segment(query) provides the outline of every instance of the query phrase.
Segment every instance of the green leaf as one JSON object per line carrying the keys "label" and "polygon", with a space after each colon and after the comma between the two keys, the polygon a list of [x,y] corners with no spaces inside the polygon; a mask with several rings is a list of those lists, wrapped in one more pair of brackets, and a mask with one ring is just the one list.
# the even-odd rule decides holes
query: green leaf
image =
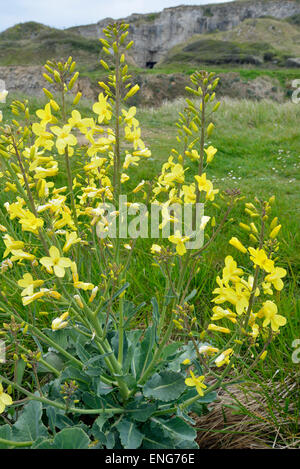
{"label": "green leaf", "polygon": [[152,422],[148,422],[143,428],[144,437],[143,442],[142,449],[171,449],[175,448],[173,439],[163,431],[161,427],[156,424]]}
{"label": "green leaf", "polygon": [[187,303],[193,299],[197,293],[197,291],[199,290],[195,289],[186,297],[185,296],[184,303]]}
{"label": "green leaf", "polygon": [[[44,361],[45,361],[55,368],[59,371],[63,370],[64,362],[62,359],[58,354],[51,351],[50,351],[43,356]],[[38,366],[38,372],[41,373],[49,373],[49,369],[41,363],[39,361]]]}
{"label": "green leaf", "polygon": [[126,335],[128,344],[128,350],[126,356],[124,356],[124,366],[123,364],[124,373],[128,373],[131,364],[133,359],[133,357],[137,347],[140,347],[139,342],[140,338],[142,334],[142,330],[136,330],[132,331],[126,331]]}
{"label": "green leaf", "polygon": [[66,428],[56,434],[55,438],[53,440],[49,439],[40,442],[35,445],[33,449],[88,449],[90,442],[90,440],[88,436],[82,429],[78,428]]}
{"label": "green leaf", "polygon": [[135,348],[131,366],[134,377],[139,378],[150,362],[152,360],[153,354],[152,352],[155,338],[156,330],[155,326],[148,327],[142,340],[140,344]]}
{"label": "green leaf", "polygon": [[135,423],[128,420],[123,419],[115,426],[119,432],[122,445],[126,449],[135,449],[139,448],[142,442],[144,436],[136,427]]}
{"label": "green leaf", "polygon": [[174,372],[170,371],[164,371],[160,373],[155,373],[146,383],[143,388],[143,393],[145,397],[158,399],[165,402],[174,400],[178,398],[182,393],[185,389],[185,382],[183,376],[179,373]]}
{"label": "green leaf", "polygon": [[110,393],[112,392],[114,388],[111,386],[101,381],[101,378],[100,378],[97,384],[97,396],[105,395]]}
{"label": "green leaf", "polygon": [[25,405],[22,413],[15,424],[13,426],[13,439],[17,441],[35,441],[39,437],[47,437],[48,433],[47,429],[42,422],[42,404],[37,401],[31,401]]}
{"label": "green leaf", "polygon": [[45,408],[46,408],[46,412],[48,419],[48,426],[52,433],[55,434],[57,430],[57,429],[62,430],[64,428],[69,427],[74,425],[74,422],[66,415],[64,410],[55,408],[55,407],[46,405]]}
{"label": "green leaf", "polygon": [[126,320],[124,324],[124,328],[125,330],[128,326],[129,327],[131,319],[136,315],[139,310],[143,308],[146,304],[145,302],[142,303],[136,307],[132,302],[125,301],[124,304],[124,317],[126,317]]}
{"label": "green leaf", "polygon": [[26,363],[21,359],[20,358],[17,362],[16,367],[16,383],[19,385],[23,384],[22,383],[23,378],[25,369],[26,367]]}
{"label": "green leaf", "polygon": [[[12,434],[11,427],[7,424],[5,425],[1,425],[0,428],[0,438],[7,440],[12,440]],[[9,448],[9,446],[1,443],[0,441],[0,449],[5,449]]]}
{"label": "green leaf", "polygon": [[162,419],[151,417],[151,420],[158,425],[160,425],[165,432],[173,434],[172,436],[180,439],[183,441],[187,440],[193,442],[196,437],[197,433],[192,427],[179,417],[175,417],[168,419]]}
{"label": "green leaf", "polygon": [[126,412],[129,414],[130,418],[135,420],[139,422],[146,422],[151,415],[156,411],[157,407],[155,404],[147,402],[144,401],[139,398],[135,398],[135,400],[129,404],[128,404],[126,408]]}

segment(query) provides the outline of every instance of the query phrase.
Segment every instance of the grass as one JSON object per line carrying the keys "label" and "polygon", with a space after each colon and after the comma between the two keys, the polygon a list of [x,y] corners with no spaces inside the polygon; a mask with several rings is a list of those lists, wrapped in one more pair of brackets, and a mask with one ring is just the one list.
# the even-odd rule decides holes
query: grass
{"label": "grass", "polygon": [[[274,213],[282,223],[280,260],[279,264],[289,270],[285,288],[277,298],[280,310],[288,318],[288,323],[269,350],[266,361],[261,363],[256,373],[250,373],[248,378],[250,389],[255,390],[255,399],[264,402],[264,413],[262,419],[268,422],[268,436],[264,437],[264,430],[258,424],[258,435],[269,447],[274,443],[286,446],[297,439],[299,412],[299,397],[297,384],[299,377],[299,365],[292,363],[292,341],[300,337],[300,213],[300,149],[299,138],[300,106],[289,102],[281,104],[268,101],[255,102],[224,99],[215,119],[216,129],[211,138],[211,143],[218,148],[218,152],[208,171],[216,186],[222,189],[239,188],[247,201],[252,201],[256,195],[264,200],[274,194],[276,198]],[[138,110],[138,117],[141,123],[144,139],[152,151],[152,157],[148,159],[147,164],[141,165],[131,183],[132,187],[142,179],[151,179],[159,174],[161,163],[168,158],[171,148],[175,145],[177,112],[185,105],[183,99],[172,103],[167,103],[158,109],[146,108]],[[194,280],[193,287],[199,289],[195,301],[196,311],[205,326],[211,311],[211,293],[215,285],[215,279],[222,268],[225,253],[234,255],[238,261],[242,259],[228,243],[231,236],[237,236],[246,243],[246,236],[239,227],[237,222],[246,220],[242,203],[235,209],[232,219],[215,245],[203,258],[202,266]],[[161,284],[162,278],[145,253],[149,250],[152,240],[142,240],[137,244],[139,255],[130,276],[132,291],[137,292],[136,302],[149,301],[154,294],[162,297]],[[239,391],[234,395],[239,401],[230,403],[245,417],[247,422],[260,420],[258,408],[245,404]],[[79,108],[83,116],[88,116],[91,103],[83,101]],[[11,95],[2,109],[6,120],[12,119],[8,105],[13,97]],[[39,99],[32,99],[32,106],[35,111],[43,104]],[[222,424],[226,431],[226,423],[221,419]],[[245,372],[249,366],[244,363]],[[285,392],[275,391],[284,388]]]}
{"label": "grass", "polygon": [[19,24],[1,33],[0,34],[0,65],[42,65],[50,58],[58,60],[66,58],[70,55],[76,56],[76,60],[83,64],[95,63],[99,59],[100,49],[99,41],[95,39],[88,39],[81,36],[70,31],[51,28],[35,22],[30,22]]}
{"label": "grass", "polygon": [[182,44],[178,44],[170,50],[163,62],[163,65],[168,65],[176,63],[197,64],[235,64],[251,63],[255,64],[254,57],[258,57],[262,63],[257,62],[256,65],[266,68],[268,67],[285,66],[286,59],[290,57],[299,57],[300,53],[299,30],[299,14],[289,20],[291,21],[271,18],[261,18],[247,19],[231,30],[195,35]]}

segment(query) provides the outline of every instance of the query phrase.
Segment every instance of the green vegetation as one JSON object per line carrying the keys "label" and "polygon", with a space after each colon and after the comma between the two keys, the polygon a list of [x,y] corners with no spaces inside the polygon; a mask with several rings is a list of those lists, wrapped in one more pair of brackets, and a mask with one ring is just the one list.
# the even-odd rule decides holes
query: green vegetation
{"label": "green vegetation", "polygon": [[196,35],[185,43],[176,46],[170,50],[167,57],[163,63],[169,65],[173,63],[206,64],[250,64],[258,66],[271,67],[285,66],[286,59],[290,57],[298,57],[300,54],[300,49],[299,36],[300,32],[297,21],[298,16],[292,17],[288,21],[269,18],[247,19],[232,30]]}
{"label": "green vegetation", "polygon": [[218,64],[235,63],[242,64],[246,63],[259,64],[263,63],[261,57],[267,55],[274,58],[276,55],[275,51],[269,44],[260,42],[248,43],[242,43],[218,40],[210,38],[206,39],[200,39],[190,43],[181,49],[181,51],[173,54],[170,54],[168,59],[165,60],[165,63],[172,63],[172,61],[184,63],[207,64]]}
{"label": "green vegetation", "polygon": [[34,22],[29,23],[19,24],[7,30],[0,34],[0,65],[43,65],[49,57],[59,60],[68,56],[70,50],[79,62],[84,64],[98,61],[100,51],[99,42],[96,40],[88,39],[70,32],[48,27]]}
{"label": "green vegetation", "polygon": [[[270,348],[267,357],[255,375],[249,372],[250,387],[259,386],[260,399],[267,399],[266,418],[271,429],[269,437],[274,438],[278,429],[278,444],[295,444],[297,437],[299,412],[298,401],[299,397],[294,387],[298,381],[297,365],[292,362],[293,340],[299,338],[300,322],[300,255],[298,247],[300,243],[300,216],[299,212],[300,200],[300,152],[298,126],[300,119],[300,106],[289,102],[282,104],[266,101],[258,102],[226,100],[222,104],[215,121],[216,131],[211,139],[218,152],[210,168],[213,179],[221,189],[240,189],[246,200],[251,201],[256,196],[267,199],[272,193],[276,195],[275,214],[283,224],[281,239],[281,252],[282,266],[288,270],[287,286],[277,298],[281,310],[288,320],[287,326],[282,329],[281,334]],[[143,134],[146,144],[151,147],[152,157],[138,169],[136,175],[131,182],[133,186],[143,178],[150,179],[157,174],[161,166],[161,162],[167,158],[176,135],[174,124],[177,112],[182,109],[184,101],[179,101],[167,104],[158,109],[142,109],[138,111],[138,117],[144,130]],[[194,283],[199,289],[195,301],[196,309],[205,327],[211,311],[211,293],[215,284],[215,279],[221,270],[225,252],[232,253],[239,259],[234,249],[228,246],[228,241],[232,234],[243,240],[244,235],[237,222],[248,220],[243,212],[243,203],[234,210],[232,220],[215,246],[203,259],[202,267],[194,279]],[[133,291],[140,291],[139,301],[149,301],[152,294],[163,295],[160,291],[161,276],[155,267],[151,267],[145,271],[145,251],[147,247],[144,239],[139,262],[129,274]],[[249,421],[258,420],[258,425],[264,422],[248,410],[246,404],[237,402],[234,409],[249,416]],[[9,110],[9,104],[14,97],[10,96],[3,110],[6,120],[13,117]],[[90,103],[83,101],[79,109],[83,116],[88,116],[88,107]],[[35,99],[31,101],[34,109],[42,108],[45,103]],[[276,390],[279,386],[285,388],[284,399]],[[147,290],[141,287],[147,282]],[[258,436],[265,438],[258,431]],[[249,366],[245,362],[245,370]]]}

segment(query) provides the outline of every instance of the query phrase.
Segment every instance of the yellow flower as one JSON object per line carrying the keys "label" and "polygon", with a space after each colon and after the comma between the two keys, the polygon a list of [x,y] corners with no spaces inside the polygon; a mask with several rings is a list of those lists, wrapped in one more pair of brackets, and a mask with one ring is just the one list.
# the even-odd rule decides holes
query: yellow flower
{"label": "yellow flower", "polygon": [[132,191],[133,193],[137,193],[138,192],[144,187],[145,183],[145,182],[143,179]]}
{"label": "yellow flower", "polygon": [[207,163],[210,163],[213,159],[217,151],[217,149],[210,145],[207,149],[204,149],[205,152],[207,156]]}
{"label": "yellow flower", "polygon": [[98,292],[99,288],[98,286],[97,286],[93,288],[91,295],[89,299],[90,304],[92,301],[93,303],[93,301],[95,298]]}
{"label": "yellow flower", "polygon": [[67,146],[69,151],[69,156],[72,156],[73,152],[73,150],[71,147],[77,144],[77,140],[75,136],[70,133],[71,131],[71,126],[67,124],[61,128],[57,126],[51,127],[51,131],[57,136],[56,145],[59,154],[64,154],[65,150]]}
{"label": "yellow flower", "polygon": [[194,176],[196,180],[198,183],[198,188],[200,192],[203,191],[208,192],[212,189],[212,185],[211,181],[207,180],[206,177],[206,173],[204,173],[200,176],[198,175]]}
{"label": "yellow flower", "polygon": [[201,354],[208,355],[212,355],[218,352],[219,350],[218,348],[207,345],[203,345],[199,347],[199,353]]}
{"label": "yellow flower", "polygon": [[6,249],[3,255],[3,259],[4,258],[9,255],[12,250],[22,250],[24,246],[24,242],[18,240],[14,240],[10,235],[6,234],[5,236],[4,234],[3,240],[6,247]]}
{"label": "yellow flower", "polygon": [[268,351],[266,350],[261,354],[260,359],[262,361],[264,361],[267,355]]}
{"label": "yellow flower", "polygon": [[218,326],[214,324],[210,323],[212,324],[209,324],[208,329],[209,330],[217,332],[221,332],[227,334],[229,334],[231,332],[230,329],[224,327]]}
{"label": "yellow flower", "polygon": [[65,313],[63,313],[60,317],[56,318],[52,321],[51,327],[53,331],[59,330],[66,327],[68,325],[68,321],[65,321],[66,318],[67,320],[69,313],[67,312]]}
{"label": "yellow flower", "polygon": [[133,156],[130,154],[126,154],[125,160],[123,164],[123,168],[127,170],[130,165],[137,166],[138,166],[138,162],[140,161],[140,157],[134,156]]}
{"label": "yellow flower", "polygon": [[11,396],[8,394],[3,392],[3,387],[1,383],[0,384],[0,414],[4,412],[6,406],[12,405],[13,402]]}
{"label": "yellow flower", "polygon": [[32,295],[34,291],[34,288],[41,286],[44,283],[43,280],[33,280],[33,278],[31,274],[30,273],[26,273],[22,276],[24,277],[18,281],[18,285],[23,288],[23,290],[21,296]]}
{"label": "yellow flower", "polygon": [[235,313],[229,309],[224,309],[219,306],[215,306],[213,309],[214,314],[212,315],[211,320],[213,321],[220,320],[225,318],[229,319],[232,323],[236,323],[237,322],[236,317],[237,316],[236,313]]}
{"label": "yellow flower", "polygon": [[11,260],[12,261],[20,261],[24,260],[33,261],[35,258],[36,257],[32,254],[25,252],[22,250],[12,250],[13,257],[12,255]]}
{"label": "yellow flower", "polygon": [[243,270],[237,267],[237,264],[232,257],[233,256],[227,256],[225,259],[225,266],[223,270],[223,278],[224,282],[228,282],[230,280],[234,282],[238,282],[240,281],[240,277],[243,273]]}
{"label": "yellow flower", "polygon": [[44,220],[40,218],[38,218],[32,213],[28,211],[25,211],[22,218],[21,217],[19,221],[22,226],[22,230],[31,232],[35,234],[39,234],[38,233],[39,228],[42,228],[44,224]]}
{"label": "yellow flower", "polygon": [[153,244],[151,248],[151,253],[154,254],[159,254],[161,251],[162,250],[161,246],[157,245],[158,244]]}
{"label": "yellow flower", "polygon": [[93,290],[95,286],[91,283],[87,283],[79,281],[75,282],[74,283],[74,287],[78,289],[83,289],[85,291],[89,290]]}
{"label": "yellow flower", "polygon": [[25,307],[34,301],[44,296],[46,292],[45,291],[41,291],[39,292],[38,292],[28,296],[24,296],[22,299],[22,302]]}
{"label": "yellow flower", "polygon": [[104,121],[107,121],[111,119],[112,115],[111,106],[107,102],[108,96],[104,97],[104,93],[100,93],[98,97],[98,102],[96,102],[93,106],[93,110],[97,115],[98,113],[98,122],[101,123]]}
{"label": "yellow flower", "polygon": [[230,244],[243,253],[246,253],[247,251],[247,250],[242,244],[236,237],[232,237],[229,242],[229,244]]}
{"label": "yellow flower", "polygon": [[228,364],[230,360],[230,358],[233,352],[233,350],[231,347],[223,352],[216,358],[215,363],[218,366],[216,367],[220,367],[224,365],[224,364]]}
{"label": "yellow flower", "polygon": [[183,185],[182,188],[181,196],[184,195],[184,203],[189,204],[191,203],[192,204],[196,202],[195,185],[193,184],[189,186],[187,185]]}
{"label": "yellow flower", "polygon": [[58,277],[64,277],[65,273],[65,268],[70,267],[71,267],[72,263],[72,262],[69,258],[61,257],[58,248],[52,245],[49,251],[50,257],[44,257],[40,259],[40,263],[44,266],[45,266],[47,270],[49,273],[53,273],[53,269],[55,274]]}
{"label": "yellow flower", "polygon": [[169,241],[176,245],[176,252],[181,256],[185,254],[186,253],[186,249],[185,244],[189,239],[189,237],[185,236],[184,237],[180,234],[179,230],[177,230],[174,235],[169,236]]}
{"label": "yellow flower", "polygon": [[135,126],[135,128],[139,124],[137,120],[134,116],[136,115],[136,107],[133,106],[127,111],[123,109],[122,108],[122,113],[124,117],[124,121],[130,126]]}
{"label": "yellow flower", "polygon": [[33,123],[32,128],[33,133],[38,137],[35,142],[36,147],[41,146],[48,150],[51,150],[54,144],[55,143],[51,140],[54,136],[49,132],[46,131],[46,123]]}
{"label": "yellow flower", "polygon": [[36,111],[36,115],[41,119],[41,124],[54,123],[58,120],[52,115],[51,111],[51,107],[50,103],[47,103],[44,109],[45,110],[40,109]]}
{"label": "yellow flower", "polygon": [[174,182],[183,183],[184,181],[184,169],[182,165],[178,163],[172,167],[171,172],[164,175],[164,183],[168,185],[172,184]]}
{"label": "yellow flower", "polygon": [[281,225],[279,225],[274,228],[273,229],[270,234],[271,235],[269,235],[271,239],[275,238],[279,232],[281,228]]}
{"label": "yellow flower", "polygon": [[281,291],[283,288],[284,284],[281,278],[285,277],[287,273],[285,269],[279,267],[275,267],[273,271],[265,277],[265,282],[273,284],[274,288],[279,291]]}
{"label": "yellow flower", "polygon": [[70,232],[72,233],[66,232],[66,240],[65,244],[63,248],[63,252],[68,252],[72,245],[73,245],[80,242],[82,238],[78,238],[77,233],[75,232]]}
{"label": "yellow flower", "polygon": [[186,378],[185,383],[187,386],[192,387],[196,387],[196,389],[199,395],[202,396],[204,395],[203,389],[206,389],[207,387],[203,382],[205,378],[206,377],[202,376],[196,377],[192,371],[190,369],[190,372],[191,378]]}
{"label": "yellow flower", "polygon": [[129,180],[130,178],[126,173],[122,173],[120,179],[120,181],[122,184]]}
{"label": "yellow flower", "polygon": [[277,314],[278,310],[277,305],[268,299],[263,305],[262,309],[258,312],[258,316],[260,317],[264,316],[265,318],[263,323],[263,327],[265,327],[271,324],[271,329],[275,332],[279,331],[279,327],[280,327],[285,325],[287,321],[285,317],[281,315]]}
{"label": "yellow flower", "polygon": [[263,249],[259,249],[259,248],[255,249],[251,247],[248,248],[248,249],[250,253],[250,258],[255,265],[257,265],[262,268],[267,272],[269,273],[273,271],[274,269],[274,262],[270,259],[267,256],[267,255]]}
{"label": "yellow flower", "polygon": [[190,359],[186,358],[188,359],[183,360],[182,363],[184,365],[189,365],[191,363]]}

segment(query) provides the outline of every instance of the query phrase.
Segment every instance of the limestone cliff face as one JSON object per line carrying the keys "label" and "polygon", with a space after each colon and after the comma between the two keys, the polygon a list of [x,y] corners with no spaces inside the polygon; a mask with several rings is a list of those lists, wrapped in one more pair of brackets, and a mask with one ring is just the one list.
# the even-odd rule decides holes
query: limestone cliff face
{"label": "limestone cliff face", "polygon": [[[256,18],[270,16],[279,19],[285,18],[300,13],[300,3],[296,0],[259,0],[255,1],[232,2],[221,4],[194,6],[181,6],[165,9],[161,12],[145,15],[134,14],[122,20],[130,24],[130,37],[135,41],[135,46],[132,52],[136,64],[142,67],[150,66],[162,60],[171,48],[185,41],[194,35],[217,30],[230,30],[247,18]],[[89,38],[97,38],[103,36],[102,29],[114,20],[107,18],[95,24],[70,28],[75,32]]]}

